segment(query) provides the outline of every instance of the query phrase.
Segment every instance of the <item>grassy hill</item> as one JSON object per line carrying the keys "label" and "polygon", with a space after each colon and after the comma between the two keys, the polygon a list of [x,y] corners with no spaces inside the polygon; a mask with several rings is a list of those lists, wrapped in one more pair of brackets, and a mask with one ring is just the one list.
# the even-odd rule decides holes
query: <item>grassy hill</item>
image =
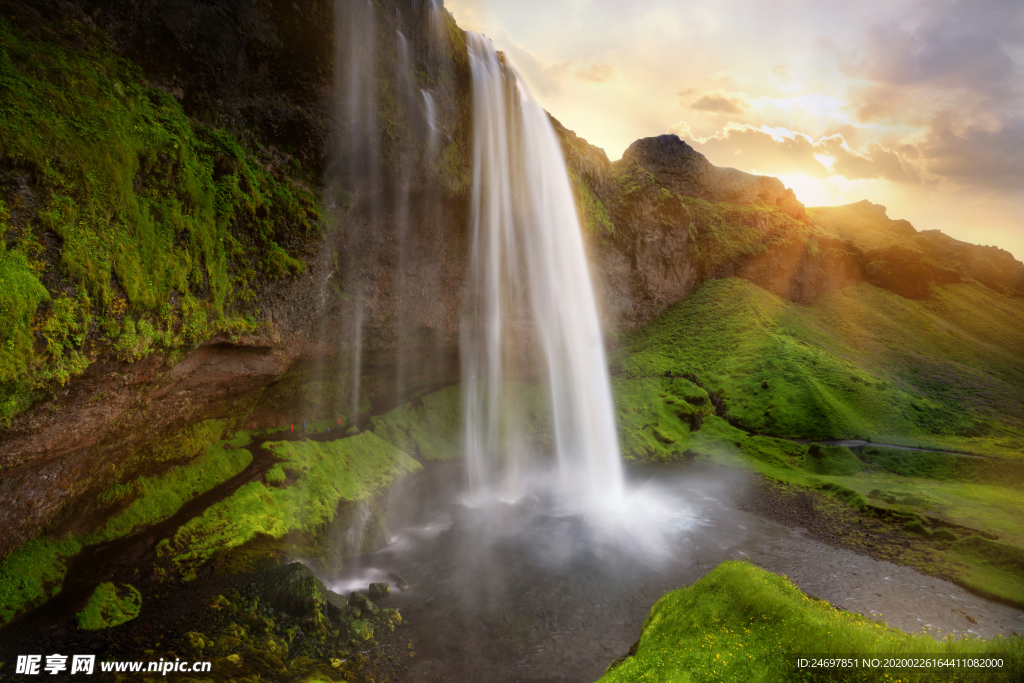
{"label": "grassy hill", "polygon": [[[850,545],[961,583],[981,594],[1020,605],[1024,587],[1024,404],[1024,301],[1005,296],[975,282],[935,287],[927,300],[914,301],[866,283],[825,294],[809,305],[795,305],[738,278],[709,281],[646,327],[623,336],[612,360],[621,442],[626,459],[649,461],[701,458],[754,471],[782,484],[819,492],[846,509],[839,517],[862,516],[882,535],[894,533],[903,540],[878,552],[879,534],[856,531]],[[969,456],[869,446],[858,451],[796,441],[858,439],[880,443],[977,454]]]}
{"label": "grassy hill", "polygon": [[620,377],[620,387],[645,378],[695,373],[702,386],[724,398],[729,422],[746,430],[799,439],[868,439],[879,442],[962,451],[1008,458],[1024,458],[1024,303],[1021,299],[1007,297],[975,283],[937,287],[928,301],[913,301],[866,283],[825,294],[806,307],[786,301],[741,279],[710,280],[643,329],[625,335],[612,360],[613,374]]}

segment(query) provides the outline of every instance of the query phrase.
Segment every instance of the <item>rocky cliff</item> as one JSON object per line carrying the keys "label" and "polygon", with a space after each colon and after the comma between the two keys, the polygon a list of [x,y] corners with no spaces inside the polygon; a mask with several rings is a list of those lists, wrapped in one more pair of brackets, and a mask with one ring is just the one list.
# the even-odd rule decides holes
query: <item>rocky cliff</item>
{"label": "rocky cliff", "polygon": [[673,134],[633,142],[620,160],[610,164],[604,152],[557,124],[571,173],[576,182],[577,201],[588,232],[596,282],[603,302],[606,329],[641,326],[708,279],[740,277],[792,302],[809,303],[824,293],[866,281],[912,299],[926,299],[932,286],[973,279],[1009,296],[1024,296],[1024,266],[1002,249],[966,244],[935,231],[919,232],[907,222],[888,219],[883,207],[864,202],[848,206],[806,209],[778,179],[712,166],[707,159]]}

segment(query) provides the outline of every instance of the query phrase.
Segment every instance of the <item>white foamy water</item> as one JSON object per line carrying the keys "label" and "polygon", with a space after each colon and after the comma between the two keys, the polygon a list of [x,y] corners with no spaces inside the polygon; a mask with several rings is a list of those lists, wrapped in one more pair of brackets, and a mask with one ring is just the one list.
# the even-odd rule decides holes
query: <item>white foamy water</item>
{"label": "white foamy water", "polygon": [[[548,118],[516,71],[499,57],[488,39],[469,32],[467,38],[472,74],[474,117],[474,138],[471,213],[471,249],[462,338],[463,415],[466,454],[472,495],[481,499],[518,500],[539,484],[569,509],[614,511],[628,505],[624,497],[622,469],[604,348],[574,200],[560,144]],[[546,412],[553,429],[549,441],[557,462],[553,471],[529,426],[538,424],[537,411]],[[532,376],[535,369],[545,380],[540,408],[530,387],[509,380]]]}

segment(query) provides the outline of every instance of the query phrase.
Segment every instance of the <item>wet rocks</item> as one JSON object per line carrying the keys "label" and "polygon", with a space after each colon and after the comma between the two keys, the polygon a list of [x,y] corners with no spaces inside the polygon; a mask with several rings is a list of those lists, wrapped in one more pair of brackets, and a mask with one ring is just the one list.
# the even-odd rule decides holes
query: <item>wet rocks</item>
{"label": "wet rocks", "polygon": [[394,581],[396,586],[402,591],[405,591],[409,586],[408,582],[400,575],[393,572],[389,573],[389,577]]}
{"label": "wet rocks", "polygon": [[274,608],[297,617],[314,617],[322,612],[327,601],[328,591],[322,582],[314,575],[312,571],[300,563],[296,562],[280,567],[276,567],[262,573],[259,580],[260,591]]}
{"label": "wet rocks", "polygon": [[349,604],[359,609],[364,615],[377,615],[380,609],[364,594],[357,592],[352,592],[350,597]]}
{"label": "wet rocks", "polygon": [[372,599],[377,599],[387,597],[390,593],[390,584],[386,582],[379,582],[369,584],[369,597]]}
{"label": "wet rocks", "polygon": [[347,600],[341,595],[332,591],[327,591],[326,600],[326,610],[328,617],[337,621],[342,622],[348,621],[358,616],[360,611],[354,610]]}

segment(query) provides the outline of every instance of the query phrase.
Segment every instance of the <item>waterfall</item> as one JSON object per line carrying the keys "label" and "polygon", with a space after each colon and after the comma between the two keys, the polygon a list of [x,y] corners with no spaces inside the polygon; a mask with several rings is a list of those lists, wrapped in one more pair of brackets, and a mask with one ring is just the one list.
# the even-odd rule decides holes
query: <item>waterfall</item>
{"label": "waterfall", "polygon": [[339,139],[335,142],[343,185],[351,194],[350,201],[367,206],[364,219],[347,222],[345,230],[345,260],[341,278],[345,290],[351,296],[352,344],[348,402],[351,422],[356,422],[359,413],[367,291],[367,284],[374,275],[371,269],[378,259],[378,249],[373,227],[382,212],[383,169],[381,163],[376,34],[377,30],[376,8],[371,0],[335,0],[335,30],[338,37],[336,60],[343,67],[336,70],[337,111],[340,124]]}
{"label": "waterfall", "polygon": [[[464,306],[461,352],[462,356],[464,438],[471,489],[507,500],[519,498],[544,478],[561,500],[575,507],[606,506],[623,498],[623,477],[604,348],[574,200],[559,141],[546,115],[516,71],[500,58],[487,38],[468,32],[467,37],[472,77],[474,147],[470,226],[471,251]],[[532,432],[536,424],[536,391],[528,384],[540,376],[544,406],[553,430],[552,447],[557,465],[551,473],[537,444],[544,439]]]}
{"label": "waterfall", "polygon": [[435,100],[431,92],[425,89],[421,89],[421,93],[424,101],[424,115],[427,125],[427,161],[431,163],[436,160],[439,140],[439,132],[437,124],[437,117]]}

